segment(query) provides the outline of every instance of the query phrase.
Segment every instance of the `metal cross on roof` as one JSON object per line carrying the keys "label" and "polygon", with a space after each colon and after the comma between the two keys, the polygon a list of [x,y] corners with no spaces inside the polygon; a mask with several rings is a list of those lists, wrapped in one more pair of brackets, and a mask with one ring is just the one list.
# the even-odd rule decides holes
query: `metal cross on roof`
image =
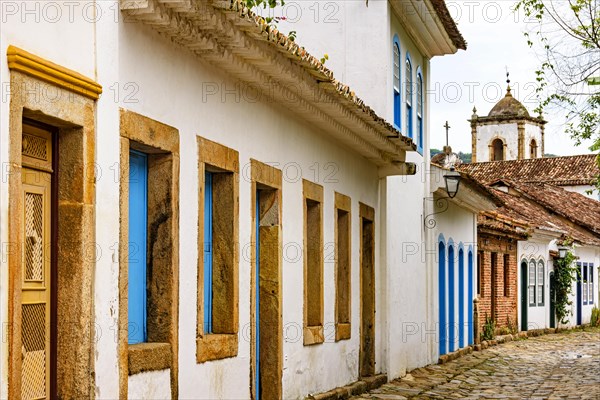
{"label": "metal cross on roof", "polygon": [[447,120],[444,126],[443,126],[446,130],[446,146],[448,146],[449,145],[448,140],[448,135],[450,127],[449,123],[448,122]]}

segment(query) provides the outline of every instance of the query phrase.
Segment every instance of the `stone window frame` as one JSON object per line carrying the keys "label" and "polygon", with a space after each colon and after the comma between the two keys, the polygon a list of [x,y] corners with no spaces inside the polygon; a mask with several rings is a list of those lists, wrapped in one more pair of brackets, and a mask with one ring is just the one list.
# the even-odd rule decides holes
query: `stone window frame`
{"label": "stone window frame", "polygon": [[[179,291],[179,135],[179,130],[142,115],[120,108],[120,183],[119,292],[119,389],[121,398],[127,398],[128,376],[143,372],[170,369],[171,398],[178,398],[178,313]],[[156,293],[156,313],[166,314],[167,318],[160,318],[165,326],[155,329],[156,335],[149,333],[149,340],[155,340],[152,336],[161,337],[159,341],[141,343],[133,345],[128,345],[128,265],[129,231],[128,226],[129,190],[128,186],[129,172],[129,154],[131,148],[149,154],[149,192],[152,180],[151,168],[164,179],[154,181],[168,182],[158,197],[170,198],[171,209],[165,222],[167,228],[159,233],[165,240],[166,252],[161,251],[160,258],[155,257],[164,269],[169,285],[160,285],[167,288],[167,293]],[[153,220],[163,219],[160,215],[151,216],[150,211],[160,211],[148,204],[148,225],[151,226]],[[153,196],[148,196],[149,203]]]}
{"label": "stone window frame", "polygon": [[[303,329],[303,343],[305,346],[324,343],[324,279],[323,281],[324,268],[323,219],[324,193],[323,186],[304,179],[303,180],[303,199],[302,206],[304,210],[303,215],[303,254],[304,272]],[[309,267],[308,262],[308,229],[307,225],[309,212],[307,204],[309,201],[319,203],[319,243],[315,244],[319,248],[318,255],[318,270],[320,274],[320,278],[318,297],[313,293],[309,293],[308,282],[308,271]],[[315,325],[309,325],[308,308],[310,303],[314,306],[315,301],[318,308],[319,318],[319,324]]]}
{"label": "stone window frame", "polygon": [[[337,341],[351,339],[352,301],[352,230],[352,226],[351,197],[335,192],[334,195],[334,217],[335,221],[334,225],[335,251],[335,268],[334,273],[336,286],[335,291],[336,295],[335,300],[335,327],[336,331],[335,340]],[[342,282],[347,286],[347,297],[345,305],[340,304],[341,300],[339,294],[342,283],[338,274],[339,272],[340,249],[338,245],[339,231],[338,219],[340,210],[347,214],[348,225],[347,240],[348,240],[346,252],[348,261],[346,282]],[[340,321],[341,306],[347,307],[347,321]]]}
{"label": "stone window frame", "polygon": [[538,158],[538,147],[537,142],[534,137],[530,141],[529,145],[530,155],[530,159],[533,159]]}
{"label": "stone window frame", "polygon": [[[496,136],[492,137],[488,144],[489,156],[489,161],[505,161],[507,158],[507,144],[505,140],[500,136]],[[502,160],[494,160],[495,155],[494,148],[494,143],[496,140],[500,140],[502,144]]]}
{"label": "stone window frame", "polygon": [[[197,136],[198,156],[198,250],[197,271],[198,275],[197,292],[196,362],[200,363],[238,356],[239,302],[239,166],[239,152],[235,150],[205,138]],[[227,173],[231,173],[233,181],[232,191],[233,211],[232,229],[233,233],[232,242],[234,246],[231,261],[230,281],[227,289],[232,295],[229,301],[231,319],[223,330],[228,332],[204,334],[204,259],[203,255],[204,241],[204,187],[205,173],[207,165]]]}
{"label": "stone window frame", "polygon": [[[58,136],[59,166],[64,163],[71,174],[66,180],[58,176],[58,211],[65,216],[57,218],[59,235],[56,268],[60,271],[69,265],[78,265],[77,271],[70,270],[69,279],[59,283],[62,290],[56,292],[58,314],[56,321],[59,335],[56,345],[61,354],[56,371],[57,391],[60,398],[93,397],[95,385],[93,352],[95,340],[93,299],[94,295],[93,280],[96,262],[95,245],[95,173],[93,169],[95,154],[96,101],[103,89],[98,83],[76,72],[11,45],[6,49],[10,83],[10,98],[8,122],[8,243],[5,247],[8,265],[8,368],[8,398],[21,398],[21,303],[22,253],[20,248],[23,235],[22,170],[22,132],[24,118],[56,129]],[[73,330],[71,323],[76,320],[81,329]],[[61,309],[61,304],[69,304],[69,310]]]}
{"label": "stone window frame", "polygon": [[[262,387],[262,397],[278,399],[282,397],[283,351],[283,337],[281,333],[283,328],[283,288],[282,271],[283,261],[282,208],[282,191],[283,175],[281,170],[254,159],[250,159],[251,191],[251,212],[252,220],[250,257],[251,261],[250,316],[251,330],[250,362],[251,380],[250,388],[251,394],[251,399],[256,399],[256,328],[257,324],[256,315],[256,291],[261,289],[257,286],[256,275],[256,228],[256,197],[257,189],[266,189],[273,191],[278,207],[277,244],[267,246],[268,250],[277,254],[276,260],[268,266],[261,262],[261,272],[265,273],[269,270],[268,284],[266,290],[270,290],[270,294],[277,297],[276,303],[266,303],[271,310],[266,322],[272,329],[269,333],[264,329],[260,329],[261,336],[267,334],[272,347],[266,362],[264,358],[265,352],[261,352],[261,367],[268,366],[268,371],[262,370],[264,379],[269,379],[271,384]],[[261,311],[260,317],[265,319],[266,313]],[[265,343],[264,339],[261,343]]]}

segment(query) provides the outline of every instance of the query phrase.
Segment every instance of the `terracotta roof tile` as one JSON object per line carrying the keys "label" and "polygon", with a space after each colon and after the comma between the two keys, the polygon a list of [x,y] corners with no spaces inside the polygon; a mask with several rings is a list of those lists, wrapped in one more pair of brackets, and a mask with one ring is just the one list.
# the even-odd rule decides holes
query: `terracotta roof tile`
{"label": "terracotta roof tile", "polygon": [[559,187],[543,184],[527,184],[504,181],[504,183],[518,192],[516,193],[508,193],[497,188],[490,187],[491,191],[502,200],[503,206],[497,209],[496,213],[505,217],[525,221],[533,228],[551,231],[563,234],[563,236],[572,238],[579,243],[595,245],[600,245],[600,202],[590,199],[577,193],[567,191]]}
{"label": "terracotta roof tile", "polygon": [[497,180],[506,178],[514,181],[527,182],[542,182],[558,186],[577,185],[591,185],[600,171],[594,154],[524,160],[498,161],[463,164],[457,168],[466,172],[483,183],[488,184]]}

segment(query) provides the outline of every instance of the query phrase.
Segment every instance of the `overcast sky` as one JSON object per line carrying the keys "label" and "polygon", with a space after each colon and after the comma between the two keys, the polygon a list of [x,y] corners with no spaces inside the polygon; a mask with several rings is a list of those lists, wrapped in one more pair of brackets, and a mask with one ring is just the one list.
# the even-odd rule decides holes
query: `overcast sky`
{"label": "overcast sky", "polygon": [[[430,117],[431,147],[441,149],[445,142],[445,132],[443,125],[447,119],[451,127],[449,141],[454,151],[471,152],[471,140],[469,119],[475,104],[478,115],[487,115],[493,105],[506,94],[506,77],[505,66],[509,70],[512,90],[512,94],[525,105],[532,114],[537,104],[535,93],[535,70],[539,68],[540,61],[534,50],[529,48],[523,33],[532,27],[532,22],[528,21],[523,13],[517,14],[510,11],[515,2],[511,0],[493,1],[456,1],[448,0],[447,5],[460,30],[467,42],[467,51],[460,51],[453,55],[433,58],[429,97],[431,113]],[[546,115],[545,119],[549,121],[546,127],[545,144],[545,152],[560,155],[566,155],[590,153],[587,145],[575,146],[572,140],[564,132],[564,115]]]}

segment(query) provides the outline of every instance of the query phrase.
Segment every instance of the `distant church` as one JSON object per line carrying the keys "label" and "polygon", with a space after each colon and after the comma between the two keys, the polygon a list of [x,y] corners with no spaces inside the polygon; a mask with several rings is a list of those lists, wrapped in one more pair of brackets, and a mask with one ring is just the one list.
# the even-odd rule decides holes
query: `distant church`
{"label": "distant church", "polygon": [[532,117],[522,103],[512,96],[509,79],[506,95],[491,110],[487,116],[478,116],[474,107],[472,116],[469,121],[471,125],[472,143],[472,162],[519,160],[542,158],[544,153],[544,127],[547,122],[540,116]]}

